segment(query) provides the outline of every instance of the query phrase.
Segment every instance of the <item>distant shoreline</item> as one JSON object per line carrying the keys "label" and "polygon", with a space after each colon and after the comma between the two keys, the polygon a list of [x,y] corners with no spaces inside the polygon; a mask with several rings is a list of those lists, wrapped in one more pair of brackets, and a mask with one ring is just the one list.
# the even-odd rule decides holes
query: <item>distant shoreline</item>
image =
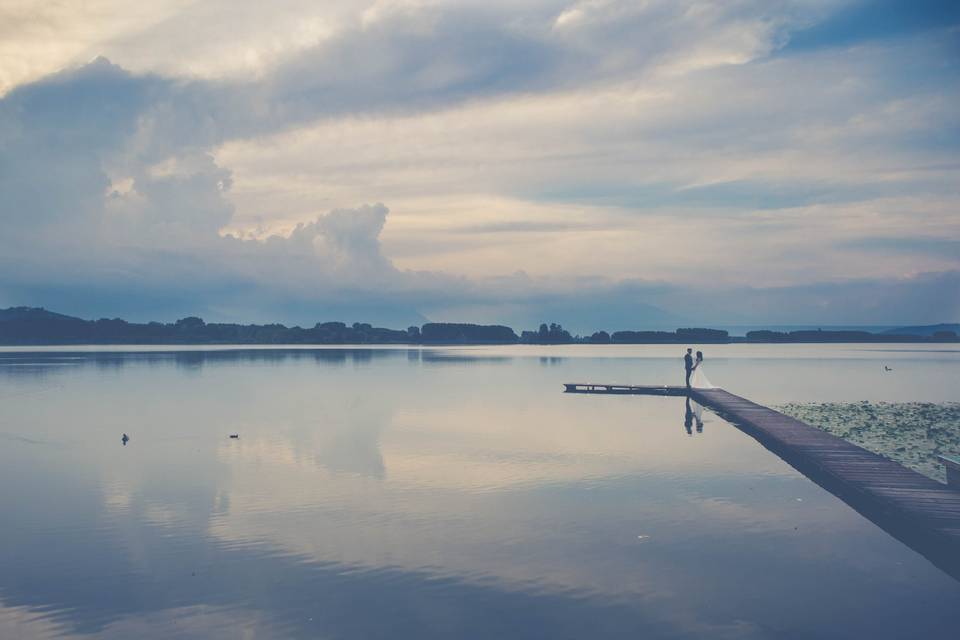
{"label": "distant shoreline", "polygon": [[409,342],[365,342],[323,343],[313,342],[291,343],[284,342],[274,343],[242,342],[166,342],[162,343],[126,342],[58,342],[36,343],[13,343],[0,341],[0,349],[18,350],[64,348],[76,347],[85,349],[133,347],[153,348],[170,347],[204,347],[227,348],[252,348],[277,349],[358,348],[384,347],[399,348],[529,346],[579,346],[590,347],[605,346],[609,347],[624,346],[680,346],[693,347],[707,345],[861,345],[877,344],[956,345],[960,340],[898,340],[876,341],[794,341],[764,342],[739,339],[726,342],[655,342],[607,343],[600,344],[578,341],[565,343],[475,342],[437,343]]}
{"label": "distant shoreline", "polygon": [[726,330],[705,328],[682,328],[672,331],[625,330],[612,332],[598,331],[588,336],[575,336],[558,324],[542,324],[537,331],[521,331],[519,335],[512,328],[502,325],[484,325],[461,323],[428,323],[403,330],[375,327],[367,323],[319,322],[312,327],[288,327],[282,324],[248,325],[225,323],[207,323],[197,317],[187,317],[172,323],[131,323],[121,319],[86,320],[48,311],[42,308],[15,307],[0,310],[0,345],[26,347],[75,346],[174,346],[201,345],[318,346],[344,345],[449,346],[592,344],[644,345],[741,344],[925,344],[957,343],[959,324],[945,324],[898,328],[880,333],[856,330],[806,330],[784,331],[760,330],[748,331],[745,336],[730,336]]}
{"label": "distant shoreline", "polygon": [[[378,344],[374,343],[356,344],[224,344],[202,343],[150,344],[76,344],[0,344],[0,354],[55,354],[158,353],[183,353],[265,351],[290,352],[301,351],[305,353],[317,351],[395,351],[492,347],[516,347],[533,349],[539,347],[556,347],[560,346],[577,350],[581,348],[600,347],[612,355],[617,353],[616,347],[643,347],[658,346],[699,349],[707,345],[649,343],[593,345],[586,343],[572,343],[560,345],[492,344]],[[745,346],[754,345],[759,347],[775,345],[792,346],[819,346],[858,347],[870,343],[729,343],[729,345]],[[956,343],[882,343],[892,345],[913,345],[931,347],[924,352],[941,352],[937,347],[950,347],[949,352],[955,352]],[[531,355],[546,354],[543,350],[531,351]],[[555,355],[563,355],[558,350]],[[570,350],[571,357],[576,354]],[[514,355],[522,356],[523,352]]]}

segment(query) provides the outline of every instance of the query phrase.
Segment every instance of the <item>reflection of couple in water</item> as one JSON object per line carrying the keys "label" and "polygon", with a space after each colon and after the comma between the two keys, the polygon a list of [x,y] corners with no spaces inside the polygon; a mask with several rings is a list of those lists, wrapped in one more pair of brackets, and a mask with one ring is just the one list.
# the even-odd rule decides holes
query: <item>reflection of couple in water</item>
{"label": "reflection of couple in water", "polygon": [[[703,370],[703,363],[704,359],[702,351],[697,351],[694,358],[692,348],[688,348],[684,357],[686,380],[686,388],[709,389],[714,388],[707,378]],[[702,417],[703,407],[698,403],[694,401],[687,395],[686,400],[684,425],[687,433],[692,436],[692,428],[695,421],[697,433],[703,433],[703,422]]]}
{"label": "reflection of couple in water", "polygon": [[687,396],[686,401],[684,425],[688,436],[693,434],[692,428],[695,421],[697,433],[703,433],[703,421],[702,417],[703,407],[698,403],[692,400]]}

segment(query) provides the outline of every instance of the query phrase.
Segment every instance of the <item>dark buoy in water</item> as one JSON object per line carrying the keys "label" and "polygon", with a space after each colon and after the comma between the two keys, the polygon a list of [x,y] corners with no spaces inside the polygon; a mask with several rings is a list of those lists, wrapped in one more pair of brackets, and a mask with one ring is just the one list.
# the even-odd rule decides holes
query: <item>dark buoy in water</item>
{"label": "dark buoy in water", "polygon": [[231,434],[230,433],[229,438],[233,439],[237,439],[239,438],[239,434],[234,433],[236,434]]}
{"label": "dark buoy in water", "polygon": [[127,446],[126,445],[130,438],[129,437],[126,433],[123,433],[121,439],[123,446]]}

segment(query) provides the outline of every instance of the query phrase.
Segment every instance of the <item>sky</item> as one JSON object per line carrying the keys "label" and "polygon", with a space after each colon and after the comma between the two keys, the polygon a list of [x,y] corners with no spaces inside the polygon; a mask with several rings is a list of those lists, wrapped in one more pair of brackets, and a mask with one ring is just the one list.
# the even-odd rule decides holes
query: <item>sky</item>
{"label": "sky", "polygon": [[169,320],[196,314],[210,321],[269,322],[365,321],[397,328],[430,320],[502,323],[523,329],[554,321],[579,332],[698,325],[895,325],[960,321],[960,2],[925,0],[727,0],[458,0],[272,0],[188,0],[52,2],[0,0],[0,306],[29,305],[87,317]]}

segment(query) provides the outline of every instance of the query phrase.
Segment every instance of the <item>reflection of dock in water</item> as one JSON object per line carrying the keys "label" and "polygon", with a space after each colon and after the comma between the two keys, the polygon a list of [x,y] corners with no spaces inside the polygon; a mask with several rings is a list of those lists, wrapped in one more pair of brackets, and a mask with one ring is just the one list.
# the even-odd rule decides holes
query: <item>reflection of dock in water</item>
{"label": "reflection of dock in water", "polygon": [[567,393],[671,396],[686,396],[715,412],[754,438],[797,470],[839,498],[886,531],[926,557],[953,577],[960,580],[960,487],[946,485],[808,424],[720,389],[690,389],[680,386],[645,386],[585,383],[569,383],[564,385]]}

